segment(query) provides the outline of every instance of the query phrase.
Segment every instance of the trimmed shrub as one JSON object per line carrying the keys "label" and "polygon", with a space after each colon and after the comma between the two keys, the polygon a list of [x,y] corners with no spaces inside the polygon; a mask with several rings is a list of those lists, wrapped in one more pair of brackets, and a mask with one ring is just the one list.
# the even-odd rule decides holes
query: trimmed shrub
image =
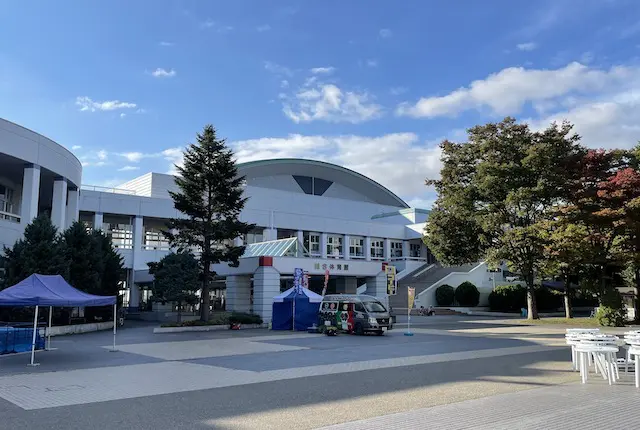
{"label": "trimmed shrub", "polygon": [[447,284],[443,284],[437,288],[435,293],[436,301],[439,306],[449,306],[453,305],[455,296],[455,291],[453,287]]}
{"label": "trimmed shrub", "polygon": [[602,298],[602,302],[597,311],[595,317],[598,322],[601,326],[612,327],[621,327],[625,325],[626,321],[626,311],[621,294],[616,290],[612,290]]}
{"label": "trimmed shrub", "polygon": [[262,324],[263,322],[262,318],[256,314],[233,312],[229,317],[229,324]]}
{"label": "trimmed shrub", "polygon": [[472,282],[465,281],[458,286],[455,291],[455,299],[458,305],[466,307],[474,307],[478,305],[479,301],[480,294],[476,286]]}
{"label": "trimmed shrub", "polygon": [[516,285],[504,285],[498,286],[489,294],[489,306],[492,311],[509,312],[519,312],[521,308],[526,307],[526,290],[523,286],[515,284]]}

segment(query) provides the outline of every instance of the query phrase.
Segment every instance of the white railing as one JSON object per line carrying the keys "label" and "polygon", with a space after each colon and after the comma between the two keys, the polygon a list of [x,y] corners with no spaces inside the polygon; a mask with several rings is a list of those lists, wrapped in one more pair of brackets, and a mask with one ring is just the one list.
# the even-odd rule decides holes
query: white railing
{"label": "white railing", "polygon": [[136,192],[134,190],[124,189],[112,187],[107,187],[92,185],[83,184],[80,189],[86,190],[102,192],[132,195],[136,195]]}
{"label": "white railing", "polygon": [[150,244],[143,244],[142,247],[143,250],[150,250],[163,251],[167,251],[171,250],[171,248],[168,244],[164,245]]}
{"label": "white railing", "polygon": [[13,212],[13,203],[9,201],[4,199],[0,199],[0,219],[4,219],[13,222],[20,223],[20,215]]}

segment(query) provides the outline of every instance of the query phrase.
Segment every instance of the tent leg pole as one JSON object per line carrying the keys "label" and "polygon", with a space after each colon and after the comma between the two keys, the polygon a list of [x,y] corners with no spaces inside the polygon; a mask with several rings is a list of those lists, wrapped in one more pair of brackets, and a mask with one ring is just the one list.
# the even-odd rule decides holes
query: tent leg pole
{"label": "tent leg pole", "polygon": [[31,357],[29,366],[35,366],[39,365],[39,363],[35,363],[35,349],[36,345],[37,327],[38,315],[39,307],[37,304],[35,308],[34,319],[34,323],[32,341]]}
{"label": "tent leg pole", "polygon": [[52,318],[52,311],[53,307],[51,305],[49,308],[49,322],[47,330],[47,346],[46,350],[51,350],[51,338]]}
{"label": "tent leg pole", "polygon": [[115,352],[117,351],[116,346],[117,321],[117,304],[114,304],[113,308],[114,312],[113,317],[113,347],[110,352]]}

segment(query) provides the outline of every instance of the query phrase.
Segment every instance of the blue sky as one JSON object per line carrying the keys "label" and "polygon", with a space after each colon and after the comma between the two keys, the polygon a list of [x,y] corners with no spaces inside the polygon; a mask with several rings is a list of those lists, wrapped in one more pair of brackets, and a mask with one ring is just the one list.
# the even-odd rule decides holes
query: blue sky
{"label": "blue sky", "polygon": [[468,127],[511,115],[542,128],[554,120],[570,119],[590,147],[629,147],[640,139],[640,2],[632,0],[591,0],[383,1],[368,0],[284,1],[112,0],[107,2],[33,1],[5,0],[0,3],[0,116],[41,133],[72,150],[84,164],[83,183],[112,186],[149,171],[168,172],[180,158],[180,151],[207,122],[213,124],[221,137],[226,137],[241,161],[272,157],[302,157],[335,162],[374,178],[416,206],[429,207],[436,195],[424,186],[424,178],[436,176],[440,166],[438,144],[444,138],[463,140]]}

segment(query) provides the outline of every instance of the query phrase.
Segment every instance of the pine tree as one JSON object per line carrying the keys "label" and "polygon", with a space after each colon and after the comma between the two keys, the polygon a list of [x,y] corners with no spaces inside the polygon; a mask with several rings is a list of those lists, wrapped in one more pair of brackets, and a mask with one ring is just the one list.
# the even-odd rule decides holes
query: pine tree
{"label": "pine tree", "polygon": [[94,245],[95,252],[99,253],[100,257],[99,267],[100,275],[99,289],[94,292],[94,294],[101,295],[118,295],[120,284],[123,278],[125,271],[123,259],[121,255],[117,252],[113,245],[111,238],[106,235],[102,230],[94,230],[91,234]]}
{"label": "pine tree", "polygon": [[102,256],[97,244],[92,235],[88,232],[84,223],[78,222],[74,222],[62,235],[65,243],[66,257],[69,264],[69,274],[67,281],[75,288],[93,294],[100,294],[101,275],[103,270],[102,263]]}
{"label": "pine tree", "polygon": [[43,214],[34,219],[32,223],[26,226],[23,239],[18,240],[11,249],[5,246],[3,260],[5,271],[4,288],[14,285],[32,274],[39,274],[50,275],[59,274],[66,278],[68,274],[68,267],[65,255],[64,244],[47,214]]}
{"label": "pine tree", "polygon": [[209,285],[215,273],[211,272],[211,265],[225,262],[234,267],[239,264],[238,260],[244,252],[244,246],[233,246],[233,240],[247,233],[253,226],[240,221],[239,216],[246,202],[243,192],[244,178],[239,176],[232,152],[226,145],[225,139],[218,139],[214,127],[208,124],[201,133],[197,135],[197,143],[189,145],[185,151],[183,166],[176,166],[179,175],[176,180],[179,191],[170,193],[176,209],[183,213],[187,218],[172,219],[168,224],[170,231],[164,233],[172,246],[180,250],[185,250],[199,253],[202,273],[201,306],[201,319],[206,322],[209,317]]}

